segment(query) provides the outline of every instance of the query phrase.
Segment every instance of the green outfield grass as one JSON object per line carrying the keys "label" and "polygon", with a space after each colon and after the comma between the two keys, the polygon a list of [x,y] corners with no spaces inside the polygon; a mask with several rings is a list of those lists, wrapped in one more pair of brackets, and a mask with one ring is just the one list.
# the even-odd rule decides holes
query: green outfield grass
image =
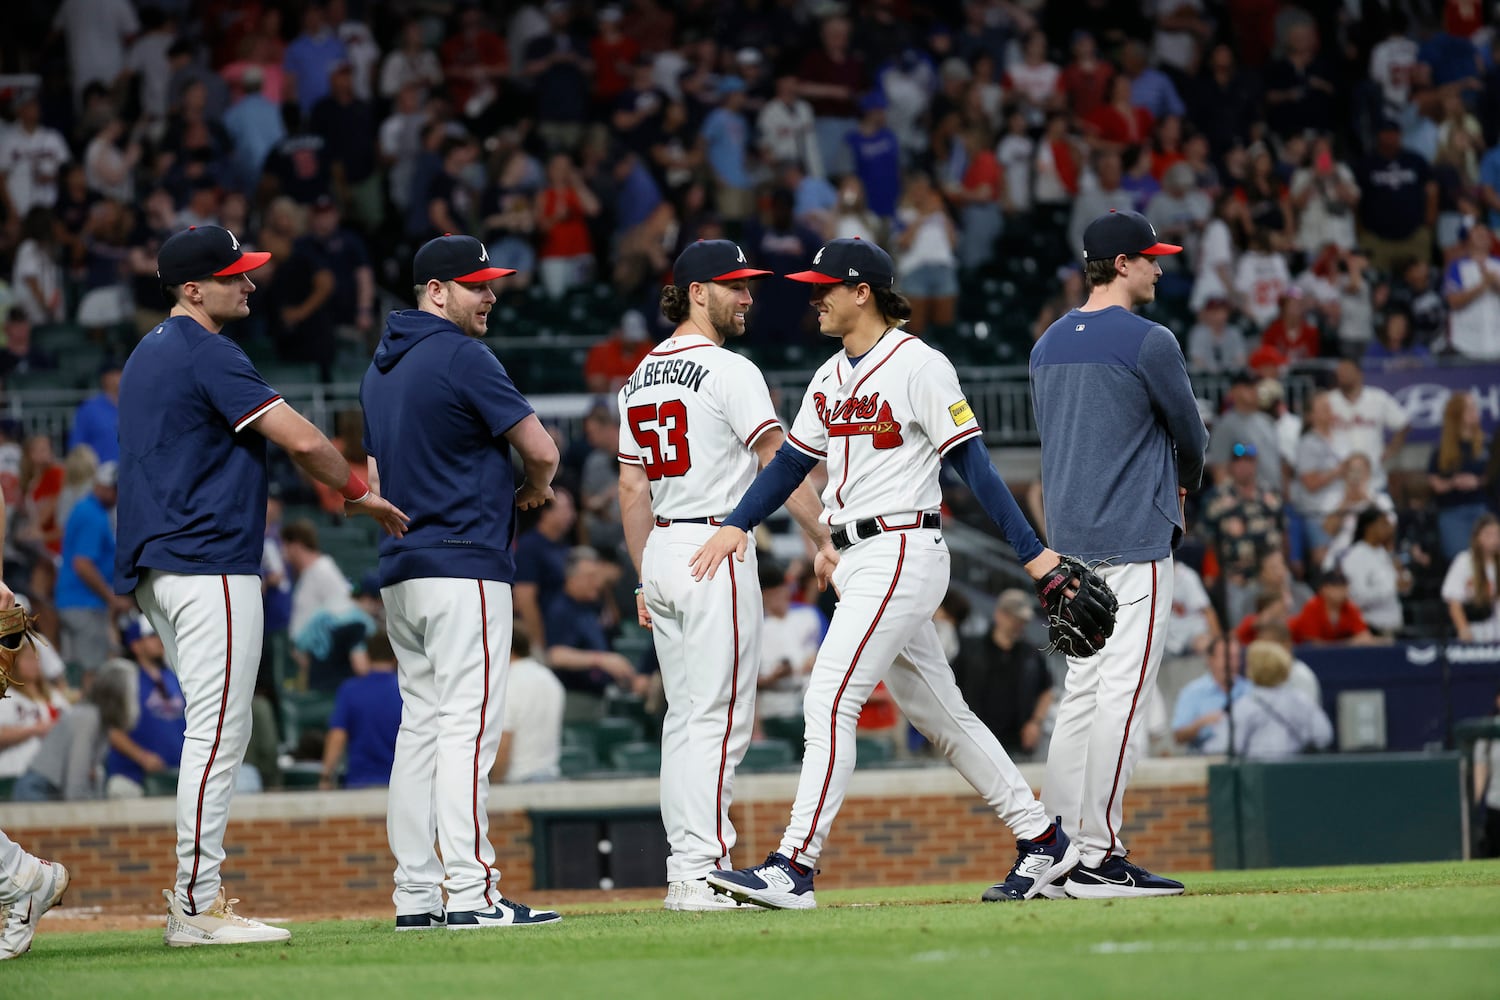
{"label": "green outfield grass", "polygon": [[1067,998],[1265,997],[1436,998],[1500,996],[1500,862],[1200,874],[1189,877],[1190,894],[1181,898],[978,904],[975,884],[821,893],[818,911],[696,915],[665,913],[647,903],[570,906],[561,925],[516,931],[392,933],[386,920],[296,924],[288,946],[169,950],[158,931],[77,934],[47,933],[45,921],[31,954],[0,966],[0,996],[7,1000],[164,998],[179,1000],[418,997],[428,1000],[599,997],[763,998],[928,997]]}

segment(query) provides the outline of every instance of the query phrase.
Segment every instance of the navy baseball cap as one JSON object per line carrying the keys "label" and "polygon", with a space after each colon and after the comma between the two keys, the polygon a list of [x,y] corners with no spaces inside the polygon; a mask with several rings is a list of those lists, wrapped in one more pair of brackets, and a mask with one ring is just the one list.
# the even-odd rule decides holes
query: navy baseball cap
{"label": "navy baseball cap", "polygon": [[845,283],[854,284],[866,283],[874,287],[894,287],[894,264],[889,254],[876,244],[856,238],[834,240],[824,245],[814,256],[811,269],[785,275],[788,279],[804,283],[825,284]]}
{"label": "navy baseball cap", "polygon": [[422,285],[431,280],[471,283],[485,282],[517,273],[514,269],[495,267],[490,264],[487,249],[481,241],[471,236],[446,234],[425,243],[417,252],[413,264],[415,284]]}
{"label": "navy baseball cap", "polygon": [[1113,209],[1090,222],[1083,234],[1085,260],[1112,260],[1120,254],[1153,256],[1177,254],[1183,250],[1182,246],[1160,242],[1155,229],[1142,214],[1132,211],[1122,212]]}
{"label": "navy baseball cap", "polygon": [[272,254],[262,251],[242,252],[238,239],[228,230],[217,226],[206,225],[190,227],[169,237],[158,250],[158,279],[165,285],[171,286],[213,277],[224,277],[248,272],[262,266],[270,260]]}
{"label": "navy baseball cap", "polygon": [[744,252],[735,242],[728,240],[698,240],[688,245],[680,254],[673,266],[673,281],[675,285],[685,288],[694,283],[723,282],[768,276],[774,272],[750,267]]}

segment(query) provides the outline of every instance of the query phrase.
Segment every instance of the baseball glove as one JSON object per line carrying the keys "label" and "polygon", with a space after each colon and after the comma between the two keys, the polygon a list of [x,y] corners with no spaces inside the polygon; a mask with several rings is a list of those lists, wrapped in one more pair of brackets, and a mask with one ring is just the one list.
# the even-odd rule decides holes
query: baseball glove
{"label": "baseball glove", "polygon": [[30,615],[20,605],[0,611],[0,698],[4,697],[9,688],[21,682],[16,678],[13,668],[23,644],[35,642],[39,635],[36,629],[36,618]]}
{"label": "baseball glove", "polygon": [[[1118,603],[1115,595],[1106,582],[1090,567],[1070,556],[1062,556],[1055,569],[1034,583],[1047,617],[1051,647],[1073,657],[1086,658],[1101,650],[1114,631]],[[1067,592],[1071,589],[1077,589],[1071,597]]]}

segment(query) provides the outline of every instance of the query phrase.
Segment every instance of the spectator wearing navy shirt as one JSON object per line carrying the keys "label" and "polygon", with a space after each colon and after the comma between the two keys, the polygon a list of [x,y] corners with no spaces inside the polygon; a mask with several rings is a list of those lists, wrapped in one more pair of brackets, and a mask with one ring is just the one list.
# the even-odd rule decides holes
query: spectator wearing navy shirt
{"label": "spectator wearing navy shirt", "polygon": [[119,426],[118,402],[120,390],[121,366],[112,360],[101,368],[99,376],[100,392],[81,403],[74,416],[73,427],[68,443],[69,450],[80,444],[86,444],[92,448],[100,463],[118,461],[120,455],[118,438]]}
{"label": "spectator wearing navy shirt", "polygon": [[111,748],[105,758],[105,795],[109,798],[136,798],[144,796],[145,775],[176,769],[180,762],[186,729],[185,700],[178,678],[165,663],[165,651],[161,640],[144,616],[135,614],[122,631],[124,645],[136,667],[139,713],[131,729],[112,728],[107,736]]}
{"label": "spectator wearing navy shirt", "polygon": [[270,260],[267,252],[243,252],[235,235],[214,225],[179,232],[163,243],[157,257],[158,277],[173,305],[169,317],[140,339],[120,379],[120,479],[115,581],[117,594],[133,594],[165,645],[185,698],[187,724],[178,784],[176,888],[165,892],[169,912],[166,941],[176,945],[284,941],[289,933],[235,914],[220,885],[225,833],[235,777],[248,743],[264,625],[260,575],[267,501],[266,440],[276,442],[306,474],[344,493],[347,513],[374,516],[388,532],[402,533],[406,516],[370,491],[336,448],[263,380],[239,345],[221,333],[228,322],[248,316],[253,283],[247,274]]}
{"label": "spectator wearing navy shirt", "polygon": [[301,32],[287,47],[283,64],[287,88],[294,97],[303,116],[309,115],[318,102],[329,93],[331,77],[335,67],[348,59],[348,52],[337,34],[329,24],[323,2],[315,0],[304,9]]}
{"label": "spectator wearing navy shirt", "polygon": [[353,230],[343,226],[337,203],[332,197],[322,196],[314,204],[307,233],[295,241],[282,312],[284,331],[279,353],[284,359],[317,363],[324,382],[330,378],[338,346],[340,327],[350,326],[362,336],[373,330],[375,287],[372,267],[363,239]]}
{"label": "spectator wearing navy shirt", "polygon": [[601,603],[607,581],[605,567],[595,549],[579,545],[569,553],[563,590],[548,607],[546,617],[548,662],[568,689],[601,694],[612,684],[632,693],[643,693],[649,680],[638,672],[627,658],[611,650],[600,616]]}
{"label": "spectator wearing navy shirt", "polygon": [[347,750],[343,787],[347,789],[389,786],[402,712],[402,699],[396,672],[396,659],[388,636],[380,631],[369,642],[370,672],[364,675],[348,678],[338,688],[326,738],[319,787],[326,790],[337,787],[337,766]]}
{"label": "spectator wearing navy shirt", "polygon": [[846,132],[845,141],[852,154],[854,169],[865,189],[867,207],[887,223],[894,217],[901,190],[901,167],[899,138],[886,124],[886,99],[878,93],[865,96],[860,105],[861,116],[857,128]]}
{"label": "spectator wearing navy shirt", "polygon": [[1432,227],[1437,219],[1438,189],[1426,159],[1402,147],[1400,124],[1386,119],[1379,124],[1374,152],[1358,165],[1356,175],[1361,194],[1359,217],[1362,245],[1368,249],[1371,264],[1379,270],[1392,274],[1398,265],[1411,259],[1428,265],[1432,254]]}
{"label": "spectator wearing navy shirt", "polygon": [[570,539],[576,522],[576,508],[571,494],[566,489],[556,488],[553,501],[542,509],[534,527],[519,537],[516,547],[513,598],[517,614],[538,648],[546,649],[544,611],[562,591],[566,577],[567,558],[572,544]]}

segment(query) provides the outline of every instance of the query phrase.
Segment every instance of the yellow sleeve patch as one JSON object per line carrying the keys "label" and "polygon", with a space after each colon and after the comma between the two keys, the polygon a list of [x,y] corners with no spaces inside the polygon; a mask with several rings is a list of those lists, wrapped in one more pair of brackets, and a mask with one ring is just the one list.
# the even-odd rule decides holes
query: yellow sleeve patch
{"label": "yellow sleeve patch", "polygon": [[960,426],[974,419],[974,415],[969,403],[965,399],[951,405],[948,409],[955,426]]}

